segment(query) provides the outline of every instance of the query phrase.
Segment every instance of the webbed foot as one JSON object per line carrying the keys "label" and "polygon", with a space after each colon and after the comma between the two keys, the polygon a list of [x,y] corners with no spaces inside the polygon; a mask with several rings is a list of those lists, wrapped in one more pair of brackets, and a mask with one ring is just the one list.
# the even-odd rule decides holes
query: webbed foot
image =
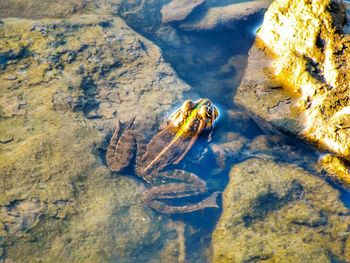
{"label": "webbed foot", "polygon": [[210,196],[198,203],[189,205],[181,206],[174,206],[168,205],[163,202],[155,200],[150,200],[152,201],[147,202],[147,205],[159,212],[164,213],[170,214],[179,213],[187,213],[196,211],[201,210],[207,208],[218,208],[217,199],[218,195],[222,192],[215,192],[210,195]]}

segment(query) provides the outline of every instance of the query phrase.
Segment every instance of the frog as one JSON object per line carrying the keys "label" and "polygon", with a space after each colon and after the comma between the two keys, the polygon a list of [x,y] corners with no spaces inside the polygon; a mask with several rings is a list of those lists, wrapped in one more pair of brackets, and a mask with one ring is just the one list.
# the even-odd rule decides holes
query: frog
{"label": "frog", "polygon": [[217,199],[220,192],[218,191],[212,193],[201,201],[184,205],[171,205],[166,201],[187,197],[191,197],[208,193],[206,182],[194,173],[178,167],[200,136],[207,136],[206,140],[210,141],[214,125],[219,116],[219,110],[208,98],[202,98],[196,101],[188,100],[184,101],[180,108],[168,117],[166,123],[162,129],[161,128],[149,142],[144,133],[133,128],[135,117],[128,121],[123,123],[118,120],[115,130],[110,140],[106,153],[106,163],[110,171],[119,173],[131,168],[136,175],[146,184],[146,190],[142,192],[141,200],[145,204],[158,212],[167,214],[186,213],[202,210],[205,208],[218,208]]}

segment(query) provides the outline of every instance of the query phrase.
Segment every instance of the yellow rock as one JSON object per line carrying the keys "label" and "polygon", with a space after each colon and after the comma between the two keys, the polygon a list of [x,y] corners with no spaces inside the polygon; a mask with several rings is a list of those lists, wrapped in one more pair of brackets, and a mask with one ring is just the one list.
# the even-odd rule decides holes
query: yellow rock
{"label": "yellow rock", "polygon": [[251,50],[246,73],[235,97],[235,101],[250,111],[255,119],[263,125],[275,130],[292,134],[321,150],[330,152],[345,159],[350,160],[350,103],[349,90],[350,76],[348,72],[348,65],[350,57],[350,36],[341,31],[345,22],[345,9],[341,1],[321,0],[276,0],[271,5],[265,15],[264,22],[257,34],[256,44]]}
{"label": "yellow rock", "polygon": [[320,158],[318,165],[319,165],[318,169],[327,173],[327,175],[336,180],[339,181],[349,187],[350,185],[350,168],[348,164],[342,159],[338,157],[331,154],[326,154]]}

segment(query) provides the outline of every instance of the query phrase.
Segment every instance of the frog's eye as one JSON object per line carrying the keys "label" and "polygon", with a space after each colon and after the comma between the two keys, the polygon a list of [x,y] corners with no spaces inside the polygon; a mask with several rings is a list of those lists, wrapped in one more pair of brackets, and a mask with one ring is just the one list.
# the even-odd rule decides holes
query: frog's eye
{"label": "frog's eye", "polygon": [[212,108],[208,106],[206,108],[206,113],[208,118],[211,118],[212,112]]}

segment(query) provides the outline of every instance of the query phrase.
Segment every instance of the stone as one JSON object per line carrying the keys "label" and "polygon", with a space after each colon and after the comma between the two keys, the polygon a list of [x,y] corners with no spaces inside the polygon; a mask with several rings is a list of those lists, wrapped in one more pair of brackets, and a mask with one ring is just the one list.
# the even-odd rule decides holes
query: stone
{"label": "stone", "polygon": [[10,118],[16,115],[25,115],[26,113],[26,111],[24,107],[26,105],[26,101],[25,101],[17,96],[12,96],[14,97],[3,97],[3,100],[1,101],[0,108],[0,116],[6,118]]}
{"label": "stone", "polygon": [[251,1],[220,6],[216,6],[209,8],[205,14],[198,17],[194,17],[180,24],[180,28],[184,30],[193,31],[209,30],[218,29],[224,27],[228,27],[232,26],[232,23],[235,22],[245,20],[249,17],[257,14],[266,10],[272,1],[270,0],[264,0],[262,1]]}
{"label": "stone", "polygon": [[256,137],[250,142],[246,151],[248,156],[259,156],[264,159],[273,159],[280,162],[291,163],[297,164],[303,167],[309,167],[318,162],[318,154],[313,151],[304,145],[300,143],[293,143],[293,140],[292,140],[286,136],[280,136],[274,135],[268,134],[270,135],[260,135]]}
{"label": "stone", "polygon": [[215,229],[212,236],[213,262],[256,262],[260,261],[273,262],[331,262],[335,259],[342,261],[346,261],[349,247],[349,228],[350,222],[349,209],[341,202],[339,192],[318,177],[294,165],[286,165],[260,159],[251,159],[232,167],[230,174],[230,180],[223,194],[223,212]]}
{"label": "stone", "polygon": [[320,150],[331,152],[340,157],[350,160],[349,122],[348,118],[349,102],[347,97],[349,78],[347,71],[347,65],[350,49],[348,48],[350,37],[341,31],[345,22],[345,10],[341,2],[324,0],[320,1],[283,1],[274,1],[266,13],[263,24],[257,34],[256,42],[250,50],[247,69],[242,81],[235,96],[235,102],[246,109],[261,127],[279,133],[287,133],[314,146]]}
{"label": "stone", "polygon": [[280,136],[272,135],[259,135],[253,139],[249,145],[250,152],[251,151],[262,151],[260,152],[268,151],[273,148],[278,147],[282,146],[280,145],[285,145],[286,143]]}
{"label": "stone", "polygon": [[326,176],[348,188],[350,185],[350,173],[349,164],[342,159],[338,157],[331,154],[325,154],[319,158],[317,165],[316,163],[316,168],[319,172],[324,173],[325,173]]}
{"label": "stone", "polygon": [[12,142],[14,139],[14,137],[7,136],[9,137],[1,137],[0,139],[0,143],[4,144]]}
{"label": "stone", "polygon": [[217,144],[212,143],[211,142],[210,147],[215,156],[217,166],[222,169],[226,168],[228,164],[230,164],[231,163],[233,159],[239,159],[241,152],[245,147],[248,142],[248,140],[244,137],[237,133],[229,133],[231,134],[226,134],[226,136],[224,136],[225,141],[221,143]]}
{"label": "stone", "polygon": [[118,117],[123,122],[136,115],[135,125],[152,134],[164,115],[183,99],[190,87],[179,79],[169,64],[165,62],[158,47],[132,30],[121,18],[86,14],[63,19],[47,19],[33,20],[14,18],[2,19],[3,24],[0,28],[0,58],[6,67],[0,71],[0,135],[0,193],[0,246],[2,250],[0,261],[10,262],[39,261],[130,262],[151,261],[160,262],[164,247],[168,252],[168,261],[175,262],[184,255],[179,249],[183,246],[179,228],[166,217],[156,213],[141,202],[141,194],[145,188],[141,181],[110,172],[105,164],[104,154]]}
{"label": "stone", "polygon": [[0,18],[13,17],[32,18],[36,18],[53,17],[51,18],[66,17],[75,14],[80,13],[87,8],[90,1],[76,0],[61,0],[57,1],[53,0],[41,0],[37,1],[27,0],[15,0],[10,2],[5,0],[0,0]]}
{"label": "stone", "polygon": [[38,201],[33,199],[33,200],[18,201],[14,201],[6,207],[1,207],[0,214],[3,218],[7,217],[8,222],[5,223],[6,228],[9,235],[16,235],[22,232],[26,232],[30,230],[34,225],[38,223],[39,219],[40,212],[43,208],[44,204],[40,204]]}
{"label": "stone", "polygon": [[156,35],[159,39],[163,41],[168,45],[172,47],[177,48],[181,47],[181,40],[178,34],[176,29],[173,27],[168,25],[160,27],[156,32]]}
{"label": "stone", "polygon": [[227,116],[226,118],[229,125],[231,127],[231,131],[233,131],[237,133],[242,133],[247,132],[249,128],[250,128],[249,123],[251,120],[248,114],[244,111],[239,110],[235,109],[230,109],[226,111]]}
{"label": "stone", "polygon": [[187,18],[190,13],[196,8],[206,2],[204,1],[206,0],[172,0],[171,2],[163,6],[161,10],[162,18],[162,22],[165,23],[180,21],[181,21]]}

